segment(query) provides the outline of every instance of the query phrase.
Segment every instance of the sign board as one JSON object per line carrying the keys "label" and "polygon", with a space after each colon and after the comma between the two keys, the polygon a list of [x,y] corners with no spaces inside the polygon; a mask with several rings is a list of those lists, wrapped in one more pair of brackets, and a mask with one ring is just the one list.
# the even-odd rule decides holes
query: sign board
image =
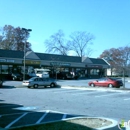
{"label": "sign board", "polygon": [[[25,64],[30,64],[35,65],[33,64],[37,65],[41,65],[39,64],[42,62],[38,61],[26,60],[25,60]],[[24,64],[24,61],[23,62]]]}
{"label": "sign board", "polygon": [[5,62],[14,63],[14,60],[10,59],[0,59],[0,62]]}
{"label": "sign board", "polygon": [[102,68],[102,66],[100,65],[86,65],[86,68]]}
{"label": "sign board", "polygon": [[71,66],[71,64],[69,63],[65,63],[55,62],[51,62],[50,65],[53,66]]}

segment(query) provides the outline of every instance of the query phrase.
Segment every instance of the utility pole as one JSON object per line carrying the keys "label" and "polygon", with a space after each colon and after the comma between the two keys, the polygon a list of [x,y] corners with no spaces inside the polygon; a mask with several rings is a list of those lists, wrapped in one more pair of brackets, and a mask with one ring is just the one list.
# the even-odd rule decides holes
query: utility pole
{"label": "utility pole", "polygon": [[[25,69],[26,63],[25,65],[26,55],[26,44],[27,40],[25,40],[24,47],[24,67],[23,80],[25,80]],[[22,30],[24,30],[26,34],[31,31],[33,30],[30,29],[22,28]]]}

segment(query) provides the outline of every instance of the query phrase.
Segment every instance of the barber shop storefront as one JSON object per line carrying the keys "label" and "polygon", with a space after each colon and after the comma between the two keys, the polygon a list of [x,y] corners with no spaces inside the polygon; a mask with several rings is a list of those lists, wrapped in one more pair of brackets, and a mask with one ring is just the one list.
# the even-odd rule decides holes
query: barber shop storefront
{"label": "barber shop storefront", "polygon": [[105,76],[106,69],[110,67],[109,66],[103,59],[99,59],[89,58],[86,57],[85,61],[82,60],[81,57],[73,56],[68,56],[52,54],[38,53],[36,53],[32,51],[27,52],[24,59],[24,52],[20,51],[4,50],[0,50],[0,75],[6,77],[13,72],[22,73],[24,73],[24,66],[25,68],[25,72],[26,74],[35,72],[33,70],[36,68],[48,69],[50,74],[50,76],[52,76],[56,73],[63,72],[68,72],[79,75],[79,77],[93,78],[97,77],[96,78],[100,77]]}

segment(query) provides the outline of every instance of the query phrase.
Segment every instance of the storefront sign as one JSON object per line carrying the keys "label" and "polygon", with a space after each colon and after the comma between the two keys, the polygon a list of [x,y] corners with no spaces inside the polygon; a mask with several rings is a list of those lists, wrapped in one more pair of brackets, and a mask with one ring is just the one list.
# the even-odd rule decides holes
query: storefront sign
{"label": "storefront sign", "polygon": [[71,64],[69,63],[65,63],[55,62],[51,62],[50,65],[55,66],[71,66]]}
{"label": "storefront sign", "polygon": [[[40,61],[35,61],[29,60],[25,60],[25,64],[30,64],[35,65],[33,64],[40,65]],[[24,61],[23,62],[24,64]]]}
{"label": "storefront sign", "polygon": [[102,68],[102,66],[100,65],[86,65],[86,68]]}
{"label": "storefront sign", "polygon": [[10,59],[0,59],[0,62],[9,62],[14,63],[14,60]]}

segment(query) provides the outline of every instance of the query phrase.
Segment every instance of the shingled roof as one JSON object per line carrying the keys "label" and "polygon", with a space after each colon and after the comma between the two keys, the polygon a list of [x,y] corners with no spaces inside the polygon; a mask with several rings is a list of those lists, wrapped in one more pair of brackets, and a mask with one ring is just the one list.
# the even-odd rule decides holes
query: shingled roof
{"label": "shingled roof", "polygon": [[19,51],[9,50],[4,50],[0,49],[0,57],[4,57],[13,58],[23,58],[24,56],[24,52],[23,51]]}
{"label": "shingled roof", "polygon": [[108,65],[103,59],[97,58],[89,58],[93,64],[99,64]]}
{"label": "shingled roof", "polygon": [[41,60],[54,61],[68,62],[81,62],[81,57],[73,56],[69,56],[61,55],[51,54],[39,53],[35,53]]}

